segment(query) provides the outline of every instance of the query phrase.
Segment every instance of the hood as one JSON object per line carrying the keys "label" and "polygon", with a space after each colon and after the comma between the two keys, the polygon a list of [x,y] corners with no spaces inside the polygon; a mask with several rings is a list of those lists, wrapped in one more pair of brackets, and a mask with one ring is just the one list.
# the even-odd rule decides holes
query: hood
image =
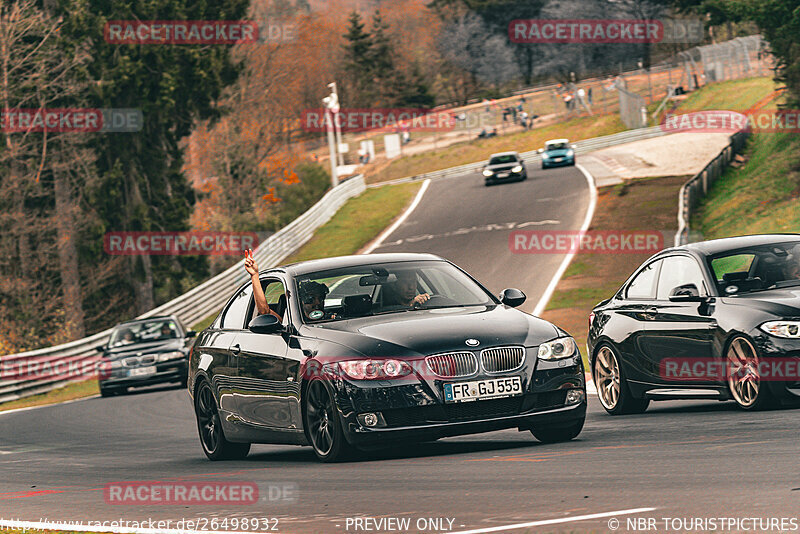
{"label": "hood", "polygon": [[800,287],[794,287],[790,288],[777,289],[748,293],[744,293],[735,297],[721,297],[724,303],[732,305],[739,305],[757,309],[774,315],[778,317],[800,317]]}
{"label": "hood", "polygon": [[523,165],[519,162],[510,162],[512,163],[507,163],[487,165],[486,169],[494,171],[500,171],[509,170],[518,165]]}
{"label": "hood", "polygon": [[138,353],[147,354],[174,351],[183,349],[185,345],[184,339],[180,338],[172,339],[118,346],[110,349],[106,349],[104,356],[110,358],[121,358],[140,354]]}
{"label": "hood", "polygon": [[[461,350],[478,350],[499,345],[515,345],[534,346],[559,336],[559,331],[549,322],[502,305],[491,305],[411,311],[353,319],[305,327],[303,333],[309,336],[333,342],[350,348],[364,356],[409,357]],[[475,339],[480,342],[475,348],[466,344],[466,339]]]}

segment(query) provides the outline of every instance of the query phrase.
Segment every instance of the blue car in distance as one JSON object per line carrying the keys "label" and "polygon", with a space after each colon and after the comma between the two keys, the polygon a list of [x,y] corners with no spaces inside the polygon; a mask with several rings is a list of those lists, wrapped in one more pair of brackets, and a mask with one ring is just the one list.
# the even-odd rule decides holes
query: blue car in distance
{"label": "blue car in distance", "polygon": [[567,139],[555,139],[545,142],[545,148],[537,150],[542,156],[542,169],[559,166],[575,165],[574,145],[570,144]]}

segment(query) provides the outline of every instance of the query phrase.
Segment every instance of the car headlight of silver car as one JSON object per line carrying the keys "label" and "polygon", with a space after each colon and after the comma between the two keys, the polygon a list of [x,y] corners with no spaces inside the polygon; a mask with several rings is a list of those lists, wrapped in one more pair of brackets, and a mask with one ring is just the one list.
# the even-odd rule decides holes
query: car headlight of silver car
{"label": "car headlight of silver car", "polygon": [[494,173],[492,170],[486,169],[484,171],[483,169],[483,174],[485,177],[489,177],[493,175]]}
{"label": "car headlight of silver car", "polygon": [[156,362],[162,362],[176,359],[180,359],[185,357],[184,353],[180,351],[175,351],[171,352],[161,353],[156,356]]}
{"label": "car headlight of silver car", "polygon": [[800,339],[800,321],[793,321],[779,320],[777,321],[770,321],[763,323],[760,327],[761,330],[769,334],[777,337],[795,339]]}
{"label": "car headlight of silver car", "polygon": [[538,358],[544,360],[558,360],[574,356],[577,352],[577,345],[572,337],[563,337],[547,342],[543,343],[539,346],[538,353]]}
{"label": "car headlight of silver car", "polygon": [[521,172],[523,169],[522,165],[515,165],[511,170],[512,172],[517,173]]}

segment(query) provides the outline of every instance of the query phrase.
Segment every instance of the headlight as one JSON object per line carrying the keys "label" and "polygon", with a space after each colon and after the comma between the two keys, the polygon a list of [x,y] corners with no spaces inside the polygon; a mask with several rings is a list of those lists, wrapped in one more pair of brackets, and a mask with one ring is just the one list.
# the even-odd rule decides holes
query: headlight
{"label": "headlight", "polygon": [[339,361],[339,368],[350,378],[360,380],[365,380],[388,379],[403,377],[411,373],[412,369],[408,363],[394,359],[380,360],[364,359],[366,360]]}
{"label": "headlight", "polygon": [[573,149],[569,149],[566,154],[567,157],[571,157],[574,156],[574,151]]}
{"label": "headlight", "polygon": [[492,176],[495,173],[492,171],[487,169],[483,171],[483,175],[486,177]]}
{"label": "headlight", "polygon": [[556,360],[570,357],[576,354],[577,350],[577,346],[573,338],[569,337],[564,337],[540,344],[538,351],[538,358],[545,360]]}
{"label": "headlight", "polygon": [[800,321],[770,321],[762,324],[760,327],[763,331],[774,336],[784,338],[800,338]]}
{"label": "headlight", "polygon": [[522,165],[515,165],[511,170],[512,172],[517,173],[521,172],[523,169]]}
{"label": "headlight", "polygon": [[183,352],[179,351],[174,351],[172,352],[163,353],[156,355],[156,361],[159,362],[169,361],[170,360],[184,358],[185,356]]}
{"label": "headlight", "polygon": [[547,152],[543,152],[545,153],[542,153],[542,157],[543,159],[547,159],[549,158],[549,154]]}

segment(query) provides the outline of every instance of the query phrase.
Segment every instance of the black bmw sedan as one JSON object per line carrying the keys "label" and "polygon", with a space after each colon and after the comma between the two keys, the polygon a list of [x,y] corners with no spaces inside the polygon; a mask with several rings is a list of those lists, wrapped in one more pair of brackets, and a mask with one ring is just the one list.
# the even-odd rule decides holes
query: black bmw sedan
{"label": "black bmw sedan", "polygon": [[557,326],[515,309],[526,299],[520,290],[508,289],[498,298],[454,264],[428,254],[379,254],[315,260],[262,271],[259,277],[270,312],[258,315],[251,282],[239,288],[212,324],[198,336],[190,357],[189,390],[193,399],[202,448],[211,460],[241,458],[248,454],[251,443],[311,445],[321,461],[335,461],[381,445],[434,440],[443,437],[514,428],[530,432],[542,442],[570,440],[580,433],[587,413],[582,359],[575,341]]}
{"label": "black bmw sedan", "polygon": [[647,260],[612,297],[596,305],[590,317],[588,346],[593,375],[601,404],[611,414],[643,412],[651,400],[684,399],[734,400],[742,408],[750,410],[800,401],[800,234],[744,236],[701,242],[664,250]]}
{"label": "black bmw sedan", "polygon": [[96,348],[103,355],[99,367],[99,388],[103,397],[125,393],[129,388],[166,383],[175,383],[186,384],[188,376],[188,355],[190,346],[196,333],[186,329],[176,316],[160,316],[125,322],[115,326],[107,344]]}
{"label": "black bmw sedan", "polygon": [[514,152],[505,152],[491,155],[490,159],[483,169],[482,172],[486,186],[499,182],[510,181],[519,181],[527,179],[527,170],[524,161],[518,153]]}

